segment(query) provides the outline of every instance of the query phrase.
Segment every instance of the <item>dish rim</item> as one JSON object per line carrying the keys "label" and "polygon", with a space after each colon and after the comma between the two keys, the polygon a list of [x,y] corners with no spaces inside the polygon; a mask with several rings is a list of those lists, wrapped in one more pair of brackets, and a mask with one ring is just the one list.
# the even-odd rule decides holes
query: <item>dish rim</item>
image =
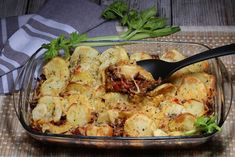
{"label": "dish rim", "polygon": [[[91,140],[89,139],[104,140],[122,140],[120,141],[127,140],[144,140],[142,141],[149,140],[165,141],[174,140],[179,140],[196,139],[200,139],[209,138],[213,136],[219,132],[215,132],[210,134],[206,134],[187,136],[156,136],[134,137],[125,137],[117,136],[119,137],[111,136],[112,137],[106,136],[92,136],[74,135],[58,134],[48,133],[44,133],[33,130],[29,125],[27,125],[23,117],[23,114],[19,107],[19,103],[17,108],[17,104],[16,97],[17,92],[13,92],[13,104],[15,112],[21,124],[26,131],[30,134],[34,136],[39,136],[53,138],[61,138]],[[210,47],[201,43],[192,42],[176,41],[166,41],[144,40],[134,40],[130,41],[124,40],[104,40],[102,41],[89,41],[83,42],[77,45],[78,46],[86,46],[86,44],[93,43],[91,44],[97,43],[99,46],[99,43],[107,42],[108,43],[112,45],[110,46],[116,46],[115,43],[125,44],[132,44],[157,43],[162,44],[160,43],[183,44],[188,44],[201,46],[207,49],[211,49]],[[229,107],[224,117],[224,120],[218,122],[219,127],[222,127],[224,123],[227,118],[231,108],[233,95],[233,91],[231,79],[231,75],[227,70],[221,60],[217,58],[213,59],[218,67],[219,71],[222,65],[224,69],[225,67],[225,71],[229,79],[231,95],[231,99],[229,101]],[[27,61],[22,67],[23,68],[19,74],[15,82],[14,83],[14,88],[15,90],[18,83],[19,78],[22,74],[27,66],[32,60],[34,58],[38,55],[38,53],[44,48],[40,47]],[[17,109],[18,107],[20,112],[20,114]],[[42,55],[41,53],[40,56]]]}

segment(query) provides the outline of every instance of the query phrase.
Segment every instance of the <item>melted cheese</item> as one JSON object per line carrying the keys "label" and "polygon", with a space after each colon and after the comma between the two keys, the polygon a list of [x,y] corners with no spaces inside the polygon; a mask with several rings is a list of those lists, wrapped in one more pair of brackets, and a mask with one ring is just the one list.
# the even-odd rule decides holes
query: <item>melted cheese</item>
{"label": "melted cheese", "polygon": [[[185,131],[189,131],[194,129],[194,123],[196,118],[205,114],[208,110],[207,104],[215,94],[215,78],[214,76],[202,71],[206,71],[208,67],[208,62],[201,62],[182,69],[173,74],[169,81],[142,95],[137,94],[140,90],[139,85],[146,85],[141,81],[146,80],[147,84],[154,82],[152,75],[141,67],[137,66],[135,61],[152,58],[144,52],[132,54],[129,58],[125,49],[121,47],[114,47],[107,50],[101,54],[93,48],[86,46],[81,46],[76,48],[69,61],[63,60],[62,58],[56,57],[47,63],[43,68],[43,72],[47,80],[42,80],[37,90],[38,94],[35,100],[38,100],[36,107],[32,111],[32,125],[44,132],[63,134],[81,134],[85,136],[115,136],[119,135],[135,137],[150,136],[183,136]],[[110,77],[110,83],[112,88],[112,82],[116,82],[118,87],[124,84],[126,89],[129,85],[136,86],[134,94],[113,92],[108,92],[105,82],[106,72],[116,75]],[[182,54],[175,50],[171,50],[159,56],[162,60],[174,62],[186,58]],[[108,67],[113,69],[105,69]],[[125,77],[128,81],[123,79]],[[107,70],[113,70],[112,72]]]}

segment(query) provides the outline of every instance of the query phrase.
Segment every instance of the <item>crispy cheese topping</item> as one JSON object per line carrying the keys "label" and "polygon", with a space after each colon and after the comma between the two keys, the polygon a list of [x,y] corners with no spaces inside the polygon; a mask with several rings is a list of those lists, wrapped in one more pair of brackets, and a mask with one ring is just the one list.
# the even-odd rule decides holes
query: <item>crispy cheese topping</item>
{"label": "crispy cheese topping", "polygon": [[179,136],[184,135],[184,131],[189,131],[194,129],[194,122],[197,117],[212,113],[211,105],[215,92],[215,77],[207,73],[208,63],[204,62],[198,63],[177,71],[169,80],[169,82],[159,85],[159,80],[154,80],[151,74],[135,63],[137,60],[156,58],[173,62],[185,58],[181,53],[175,50],[168,51],[157,57],[143,52],[136,53],[128,55],[125,49],[121,47],[113,47],[100,54],[93,48],[86,46],[81,46],[76,48],[69,61],[58,57],[51,60],[43,67],[43,73],[35,93],[32,108],[31,127],[37,131],[61,134],[74,134],[86,136],[129,136],[133,137],[150,136]]}

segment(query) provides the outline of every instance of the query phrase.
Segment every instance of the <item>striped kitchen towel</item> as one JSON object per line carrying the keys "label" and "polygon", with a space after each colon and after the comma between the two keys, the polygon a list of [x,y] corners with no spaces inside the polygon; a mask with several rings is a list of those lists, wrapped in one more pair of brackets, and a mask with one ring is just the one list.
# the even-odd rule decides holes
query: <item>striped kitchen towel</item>
{"label": "striped kitchen towel", "polygon": [[101,6],[98,5],[87,0],[65,0],[48,0],[41,10],[36,14],[17,17],[6,18],[1,20],[0,31],[1,35],[0,42],[0,47],[2,51],[0,53],[0,93],[9,93],[13,91],[13,83],[17,76],[19,72],[21,66],[25,64],[30,57],[43,43],[47,43],[62,34],[66,36],[73,32],[88,33],[88,36],[96,36],[113,35],[117,33],[115,27],[115,22],[106,22],[100,17],[102,10]]}

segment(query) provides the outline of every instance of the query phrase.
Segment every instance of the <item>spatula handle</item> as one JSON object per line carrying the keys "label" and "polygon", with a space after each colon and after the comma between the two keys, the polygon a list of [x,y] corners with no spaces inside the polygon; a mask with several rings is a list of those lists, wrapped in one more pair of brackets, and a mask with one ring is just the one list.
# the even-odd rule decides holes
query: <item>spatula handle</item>
{"label": "spatula handle", "polygon": [[235,54],[235,44],[229,44],[231,45],[227,45],[212,49],[210,49],[201,53],[194,55],[178,62],[175,63],[178,64],[177,69],[177,70],[188,65],[199,62],[205,60],[218,57],[228,55]]}

